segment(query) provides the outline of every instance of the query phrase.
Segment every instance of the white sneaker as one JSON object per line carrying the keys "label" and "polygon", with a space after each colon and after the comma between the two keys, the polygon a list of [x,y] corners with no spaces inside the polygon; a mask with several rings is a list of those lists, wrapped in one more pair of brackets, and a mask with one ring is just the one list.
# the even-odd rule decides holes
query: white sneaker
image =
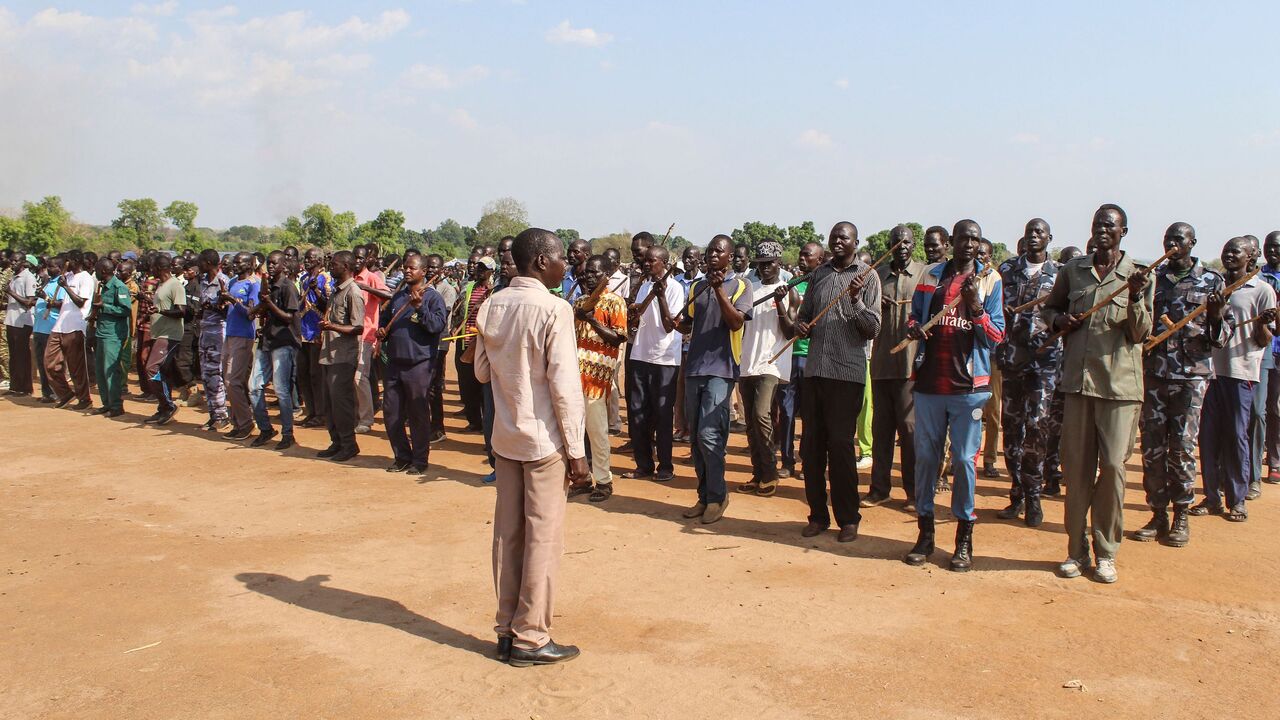
{"label": "white sneaker", "polygon": [[1114,559],[1108,558],[1099,558],[1097,562],[1097,566],[1094,573],[1094,579],[1099,582],[1108,584],[1116,582],[1117,578],[1117,574]]}
{"label": "white sneaker", "polygon": [[856,466],[858,470],[870,470],[873,466],[873,460],[870,456],[865,456],[857,461]]}
{"label": "white sneaker", "polygon": [[371,431],[371,427],[366,425],[357,425],[353,431],[357,434],[366,434]]}
{"label": "white sneaker", "polygon": [[1076,578],[1081,576],[1083,569],[1088,568],[1088,560],[1078,560],[1073,558],[1069,558],[1058,566],[1058,574],[1064,578]]}
{"label": "white sneaker", "polygon": [[0,380],[0,390],[6,390],[6,391],[10,389],[10,382],[7,380]]}

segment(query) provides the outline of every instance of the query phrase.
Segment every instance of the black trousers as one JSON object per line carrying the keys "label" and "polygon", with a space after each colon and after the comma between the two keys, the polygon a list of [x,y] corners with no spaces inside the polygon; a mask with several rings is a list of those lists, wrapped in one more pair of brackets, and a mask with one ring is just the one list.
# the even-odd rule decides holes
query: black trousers
{"label": "black trousers", "polygon": [[429,399],[431,414],[431,428],[433,433],[445,433],[444,421],[443,396],[445,382],[445,371],[448,354],[448,347],[444,346],[439,349],[433,361],[432,381],[429,394]]}
{"label": "black trousers", "polygon": [[8,346],[10,362],[9,372],[10,386],[10,391],[31,394],[33,389],[31,345],[30,344],[33,329],[30,325],[23,327],[6,326],[6,341]]}
{"label": "black trousers", "polygon": [[895,436],[901,440],[901,474],[907,499],[914,503],[915,497],[915,423],[913,389],[914,381],[907,379],[892,379],[878,380],[872,379],[871,384],[873,408],[872,427],[872,452],[873,464],[868,495],[884,498],[891,494],[891,474],[895,444]]}
{"label": "black trousers", "polygon": [[41,390],[41,397],[46,398],[56,398],[51,385],[49,384],[48,375],[45,364],[43,360],[50,335],[46,333],[34,333],[33,338],[35,354],[35,364],[39,375]]}
{"label": "black trousers", "polygon": [[831,518],[827,508],[827,487],[829,479],[831,507],[837,524],[842,526],[860,523],[858,480],[856,464],[855,431],[864,391],[864,384],[825,378],[805,377],[802,384],[802,402],[804,426],[800,450],[803,464],[806,498],[810,508],[809,521],[828,526]]}
{"label": "black trousers", "polygon": [[641,474],[653,474],[655,470],[666,473],[673,472],[672,449],[676,380],[679,367],[659,365],[632,359],[628,366],[628,425],[637,472]]}
{"label": "black trousers", "polygon": [[475,377],[473,363],[464,362],[461,360],[462,352],[455,353],[455,367],[457,371],[460,396],[468,426],[478,429],[482,427],[483,390],[482,385]]}
{"label": "black trousers", "polygon": [[327,405],[324,371],[319,363],[321,344],[317,342],[302,342],[299,358],[295,368],[297,379],[295,386],[305,407],[305,418],[324,418]]}
{"label": "black trousers", "polygon": [[325,413],[331,444],[346,449],[357,448],[355,430],[357,419],[355,391],[355,382],[356,362],[343,364],[323,365],[325,392],[327,403]]}
{"label": "black trousers", "polygon": [[409,462],[418,467],[427,467],[430,448],[429,444],[432,422],[432,410],[429,396],[433,383],[436,362],[434,358],[409,366],[402,366],[389,362],[386,367],[384,394],[384,413],[386,429],[396,461]]}

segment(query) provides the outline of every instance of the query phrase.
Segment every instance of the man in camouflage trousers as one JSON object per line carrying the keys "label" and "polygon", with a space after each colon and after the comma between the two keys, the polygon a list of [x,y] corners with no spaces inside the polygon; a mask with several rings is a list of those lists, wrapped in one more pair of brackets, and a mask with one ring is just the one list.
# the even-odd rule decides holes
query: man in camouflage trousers
{"label": "man in camouflage trousers", "polygon": [[1002,419],[1005,461],[1011,479],[1010,504],[997,515],[1003,519],[1015,519],[1025,511],[1025,524],[1037,528],[1044,521],[1040,501],[1044,478],[1052,403],[1062,344],[1056,339],[1048,349],[1043,347],[1051,331],[1040,316],[1038,306],[1015,313],[1014,309],[1048,294],[1053,288],[1060,267],[1046,253],[1052,237],[1048,223],[1036,217],[1028,222],[1020,245],[1025,252],[1007,263],[1002,274],[1005,283],[1003,296],[1007,329],[1005,341],[997,348],[997,358],[1004,376]]}
{"label": "man in camouflage trousers", "polygon": [[204,250],[199,257],[199,311],[200,315],[199,340],[199,362],[209,419],[201,426],[202,430],[216,432],[225,428],[230,422],[223,376],[223,350],[227,309],[219,296],[228,288],[229,279],[220,269],[220,254],[214,250]]}
{"label": "man in camouflage trousers", "polygon": [[[1133,534],[1133,539],[1145,542],[1159,540],[1172,547],[1184,547],[1189,541],[1188,510],[1194,498],[1194,481],[1196,474],[1196,449],[1202,407],[1209,380],[1214,374],[1211,348],[1222,348],[1233,332],[1229,308],[1224,314],[1225,304],[1218,302],[1144,356],[1144,399],[1140,415],[1143,481],[1147,502],[1153,513],[1151,520]],[[1194,228],[1179,221],[1168,228],[1163,242],[1166,251],[1176,244],[1180,249],[1156,272],[1152,335],[1158,335],[1213,297],[1218,298],[1226,286],[1222,276],[1199,262],[1191,253],[1196,243]],[[1172,524],[1167,511],[1171,502],[1174,514]]]}

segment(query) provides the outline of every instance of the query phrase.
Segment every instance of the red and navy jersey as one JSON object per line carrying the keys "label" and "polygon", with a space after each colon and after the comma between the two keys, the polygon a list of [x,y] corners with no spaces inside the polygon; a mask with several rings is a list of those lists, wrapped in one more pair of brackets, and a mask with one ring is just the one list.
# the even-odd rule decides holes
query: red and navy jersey
{"label": "red and navy jersey", "polygon": [[[986,391],[989,385],[991,350],[1004,338],[1004,325],[1001,280],[997,272],[979,279],[979,296],[985,310],[975,318],[964,303],[960,302],[930,330],[929,338],[920,348],[915,371],[915,390],[922,393],[950,395]],[[961,293],[961,289],[969,274],[957,275],[953,273],[950,262],[934,264],[926,270],[915,290],[909,327],[924,324]]]}

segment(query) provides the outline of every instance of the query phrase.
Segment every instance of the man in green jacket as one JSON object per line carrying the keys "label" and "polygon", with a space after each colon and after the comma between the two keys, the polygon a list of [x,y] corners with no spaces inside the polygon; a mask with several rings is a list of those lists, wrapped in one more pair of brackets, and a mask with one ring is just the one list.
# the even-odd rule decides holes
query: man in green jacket
{"label": "man in green jacket", "polygon": [[[1054,330],[1065,334],[1060,390],[1066,395],[1060,453],[1066,485],[1065,524],[1069,539],[1069,557],[1058,568],[1063,577],[1078,577],[1091,565],[1086,526],[1092,524],[1093,550],[1097,558],[1095,580],[1105,583],[1116,582],[1115,558],[1123,528],[1122,511],[1125,491],[1126,461],[1132,452],[1137,420],[1144,394],[1142,344],[1151,330],[1154,286],[1148,281],[1149,268],[1138,266],[1119,246],[1127,230],[1127,216],[1119,206],[1108,204],[1099,207],[1092,221],[1092,240],[1096,245],[1092,254],[1077,258],[1064,265],[1042,310],[1043,319]],[[1085,317],[1085,312],[1118,291],[1102,308]]]}
{"label": "man in green jacket", "polygon": [[95,271],[99,284],[99,291],[93,303],[92,312],[95,326],[96,352],[94,357],[95,372],[100,396],[103,406],[92,413],[113,418],[123,414],[122,399],[125,370],[122,362],[124,346],[129,339],[132,311],[132,296],[128,287],[116,276],[114,263],[109,258],[103,258],[98,261]]}

